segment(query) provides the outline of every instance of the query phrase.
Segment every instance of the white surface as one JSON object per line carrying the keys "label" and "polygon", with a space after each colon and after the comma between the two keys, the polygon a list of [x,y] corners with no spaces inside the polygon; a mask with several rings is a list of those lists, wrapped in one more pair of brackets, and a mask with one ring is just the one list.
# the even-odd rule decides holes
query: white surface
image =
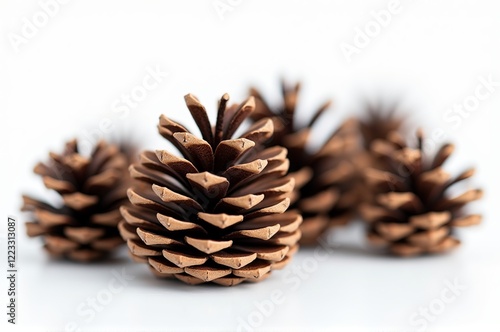
{"label": "white surface", "polygon": [[[306,249],[297,255],[291,266],[262,283],[231,288],[193,287],[154,279],[144,265],[134,265],[123,256],[112,263],[87,266],[49,261],[39,249],[40,241],[28,241],[20,229],[19,324],[16,329],[5,323],[5,313],[0,314],[2,331],[28,330],[60,331],[73,321],[84,331],[234,330],[256,310],[255,302],[269,301],[274,290],[284,293],[284,300],[259,325],[260,330],[347,329],[373,331],[414,331],[409,319],[414,312],[440,298],[448,280],[457,279],[468,288],[444,307],[444,311],[427,325],[431,330],[499,331],[500,272],[499,173],[498,143],[499,133],[500,86],[456,126],[443,118],[447,109],[473,95],[481,77],[492,75],[494,81],[500,81],[499,7],[496,1],[401,1],[401,10],[383,30],[348,64],[339,47],[342,42],[352,43],[356,27],[362,28],[371,21],[370,11],[388,8],[388,1],[231,1],[237,5],[220,20],[211,1],[68,1],[16,54],[8,37],[21,32],[24,18],[31,19],[41,9],[37,1],[0,1],[0,106],[3,126],[1,134],[1,220],[10,214],[23,218],[18,211],[21,192],[44,193],[40,179],[30,173],[35,162],[46,158],[48,149],[59,150],[63,140],[96,130],[103,118],[110,118],[114,137],[132,128],[148,149],[166,145],[154,129],[159,113],[166,113],[192,126],[181,97],[191,91],[213,112],[217,98],[229,91],[233,101],[241,101],[250,83],[265,87],[271,96],[278,91],[278,76],[304,80],[301,117],[309,117],[314,107],[331,95],[336,101],[331,121],[323,121],[317,133],[319,137],[353,110],[358,111],[363,98],[400,101],[430,134],[442,132],[457,144],[457,152],[448,165],[452,172],[477,164],[479,172],[471,184],[484,187],[487,197],[473,208],[485,214],[484,224],[459,232],[465,245],[451,255],[403,260],[366,253],[358,224],[334,234],[330,240],[339,246],[313,269],[314,252]],[[147,69],[157,67],[170,74],[123,120],[113,113],[114,102],[143,82]],[[124,269],[136,277],[89,321],[77,312],[82,303],[106,290],[114,272]],[[297,268],[304,266],[309,272],[296,290]],[[0,278],[1,299],[6,299],[6,279]]]}

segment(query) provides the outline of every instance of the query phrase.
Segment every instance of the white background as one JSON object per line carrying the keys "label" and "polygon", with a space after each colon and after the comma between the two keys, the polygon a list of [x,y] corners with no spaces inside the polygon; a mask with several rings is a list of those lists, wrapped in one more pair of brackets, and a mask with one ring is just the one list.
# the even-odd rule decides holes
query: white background
{"label": "white background", "polygon": [[[454,141],[458,147],[448,166],[453,173],[475,164],[479,173],[468,186],[485,188],[486,197],[472,208],[485,216],[482,226],[461,230],[462,248],[448,255],[410,259],[390,258],[367,251],[359,224],[333,233],[329,241],[339,247],[320,260],[311,249],[300,252],[289,267],[260,284],[247,284],[232,288],[196,287],[154,279],[145,266],[132,264],[123,252],[114,261],[86,266],[49,260],[40,249],[41,241],[26,239],[24,226],[19,229],[19,325],[8,331],[23,330],[63,331],[72,321],[84,331],[234,330],[250,317],[259,330],[270,331],[350,329],[368,331],[414,331],[410,319],[419,308],[438,303],[447,281],[457,280],[467,287],[426,325],[431,330],[499,331],[500,276],[499,165],[498,157],[500,94],[499,86],[468,115],[451,121],[443,117],[450,108],[472,98],[482,76],[500,82],[500,9],[497,1],[401,1],[399,10],[379,33],[348,62],[340,47],[342,43],[352,44],[357,30],[375,22],[371,12],[389,8],[389,1],[220,1],[235,4],[220,17],[212,0],[194,1],[68,1],[16,49],[11,40],[21,37],[27,21],[33,22],[48,0],[0,1],[0,10],[1,218],[13,215],[24,221],[19,211],[21,192],[45,194],[40,179],[31,173],[36,162],[45,159],[49,150],[60,151],[63,141],[73,137],[94,137],[103,118],[113,125],[109,137],[132,136],[148,148],[162,148],[166,144],[156,132],[157,118],[162,112],[193,126],[183,102],[183,94],[194,92],[214,115],[217,98],[227,91],[236,103],[243,99],[250,83],[260,86],[277,102],[279,77],[303,81],[304,87],[300,103],[300,118],[308,118],[316,106],[331,96],[335,105],[316,131],[318,140],[349,114],[361,112],[364,100],[397,102],[412,115],[410,121],[423,127],[431,135],[445,135],[430,142]],[[141,85],[148,68],[157,68],[170,74],[122,119],[112,110],[121,97]],[[106,290],[115,270],[136,276],[94,316],[79,315],[77,309]],[[276,289],[285,299],[264,316],[256,308],[256,303],[267,303]],[[5,308],[7,284],[1,277],[1,307]],[[0,310],[1,326],[6,325],[5,309]],[[300,283],[298,269],[307,270]],[[5,223],[0,232],[5,237]]]}

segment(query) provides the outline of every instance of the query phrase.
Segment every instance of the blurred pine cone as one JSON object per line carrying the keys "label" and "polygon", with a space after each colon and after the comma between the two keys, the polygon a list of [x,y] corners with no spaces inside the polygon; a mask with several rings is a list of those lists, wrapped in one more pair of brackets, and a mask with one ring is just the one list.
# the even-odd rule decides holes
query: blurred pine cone
{"label": "blurred pine cone", "polygon": [[481,215],[470,215],[466,213],[464,208],[469,202],[482,198],[482,191],[477,189],[469,190],[459,196],[450,195],[450,187],[474,175],[474,169],[467,170],[455,177],[451,177],[442,167],[445,162],[453,152],[454,146],[450,144],[443,145],[433,157],[425,156],[422,148],[423,142],[423,135],[420,130],[417,134],[418,142],[416,149],[400,143],[379,141],[374,152],[390,161],[390,168],[383,170],[372,168],[367,170],[366,177],[369,184],[378,192],[373,203],[362,205],[361,213],[368,226],[368,238],[372,244],[387,247],[392,253],[402,256],[410,256],[428,253],[439,253],[452,249],[460,244],[454,233],[455,227],[469,226],[480,223]]}
{"label": "blurred pine cone", "polygon": [[284,177],[289,167],[286,149],[278,146],[261,149],[261,145],[273,135],[273,122],[267,118],[259,121],[237,138],[232,138],[243,122],[254,110],[254,99],[250,98],[242,104],[226,108],[229,97],[226,93],[220,100],[215,127],[211,126],[205,109],[195,97],[189,94],[185,96],[186,104],[200,131],[202,138],[197,137],[180,124],[162,115],[158,128],[161,135],[173,144],[182,156],[177,156],[168,150],[144,151],[139,162],[131,167],[131,176],[144,184],[127,191],[133,207],[124,207],[121,212],[125,220],[120,223],[120,232],[127,242],[134,260],[149,264],[153,272],[160,277],[174,277],[188,284],[211,282],[227,286],[235,285],[245,281],[260,281],[267,277],[271,270],[282,268],[296,251],[301,233],[298,229],[302,219],[297,213],[286,212],[290,201],[288,197],[294,186],[294,180]]}
{"label": "blurred pine cone", "polygon": [[356,177],[353,181],[358,189],[360,197],[359,204],[368,203],[372,203],[377,193],[377,188],[371,187],[366,182],[365,174],[368,168],[373,168],[383,170],[391,169],[390,160],[380,153],[378,153],[378,149],[383,149],[385,144],[392,144],[395,148],[405,145],[405,139],[401,136],[404,129],[405,120],[395,107],[376,106],[368,103],[358,121],[362,144],[363,146],[353,158],[353,163],[356,168]]}
{"label": "blurred pine cone", "polygon": [[32,212],[31,217],[33,221],[26,223],[27,233],[29,237],[43,236],[46,251],[53,256],[66,258],[77,261],[90,261],[100,259],[107,255],[114,249],[123,243],[116,226],[121,219],[119,207],[127,202],[126,190],[130,183],[128,168],[131,155],[126,151],[121,151],[117,145],[108,144],[103,141],[99,142],[89,157],[82,156],[78,151],[76,139],[66,143],[65,149],[62,154],[50,153],[49,163],[38,163],[33,171],[42,177],[45,186],[49,189],[55,190],[62,198],[62,203],[57,207],[29,196],[24,196],[22,210]]}
{"label": "blurred pine cone", "polygon": [[378,139],[386,140],[392,132],[400,133],[403,129],[405,121],[401,114],[398,114],[396,107],[391,107],[384,109],[383,107],[367,104],[364,114],[360,118],[359,123],[364,145],[366,150],[370,150],[371,145]]}
{"label": "blurred pine cone", "polygon": [[327,140],[317,151],[311,152],[309,147],[311,130],[324,111],[331,105],[329,101],[323,104],[314,114],[308,123],[297,125],[295,119],[300,83],[290,88],[283,81],[282,86],[283,103],[276,108],[272,108],[265,100],[260,92],[252,88],[250,94],[256,98],[256,110],[250,117],[255,121],[260,121],[265,118],[272,118],[275,129],[275,134],[270,144],[278,144],[288,149],[288,156],[290,160],[290,176],[295,179],[295,190],[292,197],[292,208],[298,210],[304,218],[301,228],[302,233],[301,244],[315,244],[319,238],[329,227],[346,224],[353,216],[359,200],[359,191],[352,181],[355,177],[356,171],[351,159],[359,149],[360,145],[357,124],[355,120],[351,119],[344,122]]}

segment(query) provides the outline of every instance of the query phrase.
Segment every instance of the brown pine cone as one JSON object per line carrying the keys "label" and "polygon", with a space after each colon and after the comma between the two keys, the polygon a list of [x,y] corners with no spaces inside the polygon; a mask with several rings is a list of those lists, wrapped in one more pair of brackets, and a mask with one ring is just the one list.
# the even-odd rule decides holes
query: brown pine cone
{"label": "brown pine cone", "polygon": [[282,85],[283,103],[275,109],[271,108],[257,89],[251,89],[251,93],[256,99],[256,111],[250,116],[255,122],[268,117],[273,120],[275,128],[275,134],[270,144],[277,144],[287,148],[290,161],[290,176],[294,178],[296,183],[292,199],[292,208],[299,210],[304,219],[301,228],[302,233],[301,244],[315,244],[320,236],[330,227],[346,224],[354,215],[359,199],[359,187],[354,184],[356,168],[351,157],[360,149],[359,135],[356,121],[352,119],[346,121],[335,131],[331,135],[321,148],[316,151],[311,152],[308,145],[312,128],[321,115],[329,107],[330,101],[323,104],[314,114],[309,123],[297,125],[295,119],[296,110],[300,85],[298,84],[291,88],[287,87],[283,81]]}
{"label": "brown pine cone", "polygon": [[235,285],[245,281],[260,281],[267,277],[271,270],[279,269],[286,265],[298,247],[297,242],[301,235],[298,228],[303,218],[293,211],[286,212],[290,201],[288,197],[294,186],[294,179],[284,177],[289,167],[286,149],[278,146],[260,149],[261,145],[273,135],[273,123],[268,118],[258,121],[238,138],[232,138],[243,121],[254,111],[254,99],[250,98],[239,106],[226,107],[229,97],[226,93],[220,100],[215,128],[211,126],[205,109],[195,97],[189,94],[185,96],[186,104],[200,131],[202,138],[197,137],[180,124],[162,115],[158,128],[161,135],[173,144],[183,157],[178,156],[168,150],[145,151],[141,155],[141,161],[131,166],[131,175],[143,184],[127,191],[133,206],[121,208],[124,219],[119,226],[121,234],[128,244],[133,258],[137,261],[149,264],[154,274],[160,277],[174,277],[188,284],[211,282],[227,286]]}
{"label": "brown pine cone", "polygon": [[123,243],[116,226],[121,219],[119,207],[128,202],[126,194],[127,187],[131,184],[128,170],[130,155],[123,151],[117,146],[103,142],[99,142],[89,157],[82,156],[78,151],[76,139],[66,143],[65,149],[62,154],[50,153],[50,159],[48,163],[38,163],[33,171],[42,177],[45,186],[49,189],[55,190],[63,199],[59,207],[24,195],[22,210],[31,212],[32,221],[26,223],[27,233],[29,237],[43,236],[46,251],[53,256],[66,258],[77,261],[91,261],[104,258],[114,249]]}
{"label": "brown pine cone", "polygon": [[454,146],[450,144],[443,145],[433,158],[424,155],[422,148],[423,135],[421,131],[417,132],[418,144],[416,149],[391,142],[378,141],[375,152],[390,161],[390,168],[386,170],[374,169],[367,169],[366,176],[368,183],[378,192],[373,203],[362,205],[361,213],[368,226],[368,239],[373,244],[388,248],[392,253],[402,256],[411,256],[429,253],[438,253],[447,251],[459,245],[460,241],[455,237],[454,228],[479,224],[481,220],[481,215],[470,215],[466,213],[464,207],[470,202],[481,198],[483,193],[477,189],[469,190],[458,196],[451,195],[448,190],[453,185],[471,177],[474,173],[473,169],[467,170],[455,177],[451,177],[442,167],[445,162],[454,150]]}
{"label": "brown pine cone", "polygon": [[372,143],[379,139],[386,140],[391,133],[395,132],[400,134],[404,128],[405,119],[397,112],[396,107],[392,107],[385,109],[381,107],[376,107],[372,105],[367,105],[365,109],[365,113],[359,121],[360,129],[362,136],[364,145],[366,150],[370,150]]}
{"label": "brown pine cone", "polygon": [[[390,161],[383,154],[377,153],[378,149],[383,148],[384,144],[390,144],[399,149],[406,144],[402,134],[405,126],[405,120],[401,113],[397,112],[396,107],[385,107],[368,104],[364,109],[364,113],[360,117],[358,122],[363,148],[358,151],[353,158],[353,163],[356,167],[356,178],[354,182],[359,189],[360,197],[359,205],[366,203],[372,203],[377,193],[376,188],[370,186],[366,183],[365,174],[367,169],[374,168],[382,170],[386,170],[390,168]],[[367,187],[371,189],[367,191]]]}

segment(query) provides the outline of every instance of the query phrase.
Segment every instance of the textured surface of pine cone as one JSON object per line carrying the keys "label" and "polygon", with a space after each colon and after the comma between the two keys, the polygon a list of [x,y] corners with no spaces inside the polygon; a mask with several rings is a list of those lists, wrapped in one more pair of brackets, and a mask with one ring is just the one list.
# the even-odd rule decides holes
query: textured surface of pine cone
{"label": "textured surface of pine cone", "polygon": [[389,160],[377,151],[382,146],[388,142],[393,144],[394,147],[403,146],[405,142],[402,136],[404,128],[405,120],[400,113],[397,112],[396,107],[389,107],[375,106],[371,104],[367,104],[358,122],[363,147],[357,152],[353,158],[353,163],[356,168],[356,177],[353,181],[358,190],[360,197],[360,206],[364,203],[372,203],[375,197],[378,193],[377,188],[370,186],[366,183],[365,173],[367,169],[372,168],[383,170],[388,170],[391,166]]}
{"label": "textured surface of pine cone", "polygon": [[104,258],[114,249],[123,243],[117,228],[118,223],[121,219],[119,207],[128,202],[126,193],[127,187],[131,184],[128,169],[130,156],[126,153],[121,151],[119,147],[102,141],[97,145],[89,157],[79,154],[76,139],[67,143],[62,154],[50,153],[49,163],[38,163],[33,171],[42,177],[45,186],[57,192],[61,197],[62,202],[58,206],[27,196],[23,196],[23,211],[30,211],[32,221],[26,223],[27,233],[30,237],[41,236],[44,240],[46,249],[52,256],[63,257],[77,261],[90,261]]}
{"label": "textured surface of pine cone", "polygon": [[131,166],[131,175],[142,184],[130,189],[128,194],[133,206],[121,208],[124,219],[120,224],[120,232],[127,241],[132,256],[136,261],[147,263],[156,276],[169,278],[173,277],[189,284],[212,282],[227,286],[235,285],[245,281],[259,281],[265,279],[272,270],[281,268],[288,263],[298,247],[297,243],[301,235],[299,228],[302,217],[293,211],[286,212],[289,205],[289,196],[294,186],[294,179],[285,177],[289,166],[286,149],[276,146],[263,149],[258,148],[273,134],[273,122],[268,118],[257,122],[237,138],[232,138],[243,121],[254,111],[254,101],[251,97],[244,104],[226,107],[230,96],[226,94],[220,99],[216,123],[212,128],[205,109],[193,95],[185,95],[187,106],[201,133],[201,138],[193,134],[180,124],[162,115],[158,128],[160,134],[176,147],[181,157],[169,150],[147,151],[141,154],[141,161]]}
{"label": "textured surface of pine cone", "polygon": [[292,198],[292,208],[298,209],[303,216],[304,220],[301,226],[302,235],[301,244],[315,244],[319,238],[329,227],[346,224],[353,216],[359,200],[359,191],[352,181],[356,178],[356,168],[351,157],[359,150],[360,146],[357,124],[353,119],[345,121],[338,129],[334,131],[324,144],[316,151],[310,151],[311,131],[316,122],[329,107],[330,102],[323,104],[313,115],[309,123],[297,125],[295,118],[300,84],[288,87],[282,82],[282,91],[283,103],[274,109],[268,104],[259,91],[252,89],[251,93],[256,99],[256,111],[251,116],[253,120],[257,121],[268,117],[272,119],[275,127],[275,135],[270,144],[277,144],[287,148],[291,166],[289,176],[295,178],[296,185]]}
{"label": "textured surface of pine cone", "polygon": [[474,173],[473,169],[467,170],[457,176],[453,177],[444,170],[443,165],[454,150],[454,146],[450,144],[443,145],[434,156],[427,156],[422,149],[423,141],[423,135],[420,130],[417,134],[418,142],[415,149],[395,140],[391,142],[379,140],[375,147],[375,152],[383,158],[387,159],[390,166],[387,170],[375,169],[368,169],[366,173],[367,180],[377,193],[373,203],[363,205],[361,209],[362,218],[368,223],[368,239],[373,244],[388,248],[392,253],[402,256],[411,256],[429,253],[438,253],[447,251],[457,246],[461,243],[456,237],[454,231],[456,227],[475,225],[481,222],[481,215],[466,214],[465,207],[469,202],[482,198],[482,191],[478,189],[472,189],[458,195],[452,194],[454,185],[471,177]]}

